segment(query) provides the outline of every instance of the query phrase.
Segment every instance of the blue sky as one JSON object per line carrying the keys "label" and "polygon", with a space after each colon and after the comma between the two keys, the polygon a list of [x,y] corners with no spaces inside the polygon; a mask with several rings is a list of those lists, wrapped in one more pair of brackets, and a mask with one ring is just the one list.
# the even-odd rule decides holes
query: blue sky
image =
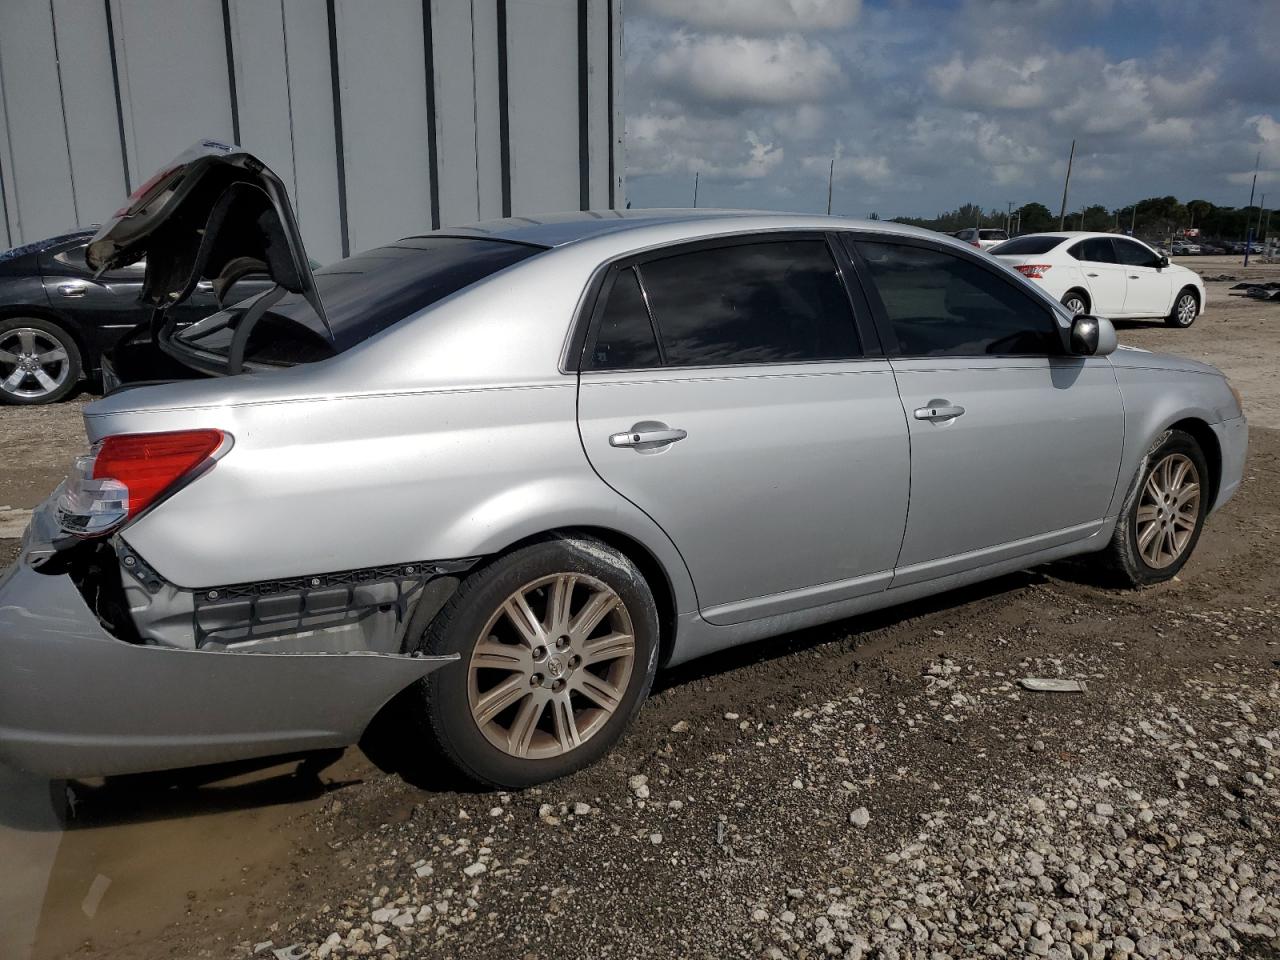
{"label": "blue sky", "polygon": [[969,201],[993,207],[1037,201],[1058,209],[1070,140],[1078,139],[1069,207],[1098,203],[1114,208],[1148,196],[1173,195],[1240,207],[1247,202],[1254,161],[1261,152],[1259,186],[1280,201],[1280,0],[632,0],[624,0],[625,94],[628,196],[634,206],[689,205],[695,171],[701,171],[698,205],[824,211],[828,165],[835,158],[834,213],[927,216]]}

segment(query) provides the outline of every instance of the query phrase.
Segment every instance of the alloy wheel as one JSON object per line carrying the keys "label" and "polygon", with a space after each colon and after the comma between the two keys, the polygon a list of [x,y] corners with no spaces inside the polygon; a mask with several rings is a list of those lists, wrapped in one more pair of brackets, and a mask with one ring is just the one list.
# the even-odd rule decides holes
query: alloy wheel
{"label": "alloy wheel", "polygon": [[1178,301],[1176,315],[1179,324],[1183,326],[1188,326],[1195,320],[1197,307],[1195,298],[1190,294],[1183,294]]}
{"label": "alloy wheel", "polygon": [[65,383],[70,373],[71,366],[66,347],[55,337],[46,331],[30,327],[17,327],[0,334],[0,388],[10,395],[27,399],[38,399],[52,394]]}
{"label": "alloy wheel", "polygon": [[512,756],[534,760],[567,754],[600,731],[621,705],[635,666],[636,642],[630,614],[618,593],[605,583],[586,574],[565,572],[543,577],[525,584],[510,594],[489,619],[473,649],[468,668],[468,700],[473,720],[490,744]]}
{"label": "alloy wheel", "polygon": [[1170,453],[1158,462],[1148,476],[1136,512],[1136,539],[1139,552],[1146,564],[1155,569],[1163,569],[1177,561],[1186,550],[1198,526],[1201,489],[1200,476],[1193,461],[1182,453]]}
{"label": "alloy wheel", "polygon": [[1086,308],[1084,302],[1081,298],[1073,296],[1067,299],[1063,304],[1072,315],[1079,315],[1085,313]]}

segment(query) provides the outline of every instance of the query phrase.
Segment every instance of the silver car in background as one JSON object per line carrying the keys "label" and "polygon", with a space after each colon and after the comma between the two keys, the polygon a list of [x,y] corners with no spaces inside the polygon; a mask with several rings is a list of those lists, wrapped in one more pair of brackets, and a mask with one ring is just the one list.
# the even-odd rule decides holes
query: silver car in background
{"label": "silver car in background", "polygon": [[[1212,366],[1121,347],[1108,321],[1069,313],[1014,271],[962,243],[891,223],[784,214],[689,211],[592,212],[491,222],[408,238],[311,273],[280,181],[241,150],[206,142],[141,190],[90,246],[90,261],[103,270],[145,257],[156,348],[206,378],[117,391],[85,409],[90,452],[32,520],[21,556],[0,582],[0,757],[50,776],[111,774],[351,744],[381,710],[401,732],[406,755],[443,760],[478,784],[516,788],[566,774],[603,755],[637,711],[658,669],[737,644],[903,602],[1062,557],[1086,553],[1128,585],[1168,580],[1185,564],[1208,516],[1238,489],[1247,445],[1238,395]],[[163,312],[205,280],[221,291],[250,269],[270,273],[276,289],[176,331]]]}

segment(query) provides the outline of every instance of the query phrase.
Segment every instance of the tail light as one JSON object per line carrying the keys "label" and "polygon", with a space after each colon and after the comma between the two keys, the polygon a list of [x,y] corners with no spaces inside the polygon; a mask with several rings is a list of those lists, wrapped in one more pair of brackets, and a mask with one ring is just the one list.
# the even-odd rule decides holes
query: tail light
{"label": "tail light", "polygon": [[1029,279],[1042,279],[1046,273],[1050,270],[1052,265],[1048,264],[1021,264],[1013,268]]}
{"label": "tail light", "polygon": [[138,515],[176,488],[182,481],[191,479],[213,462],[214,456],[230,437],[216,428],[195,430],[111,436],[100,442],[89,455],[77,458],[71,474],[64,483],[58,504],[59,521],[65,530],[79,536],[90,537],[105,534]]}

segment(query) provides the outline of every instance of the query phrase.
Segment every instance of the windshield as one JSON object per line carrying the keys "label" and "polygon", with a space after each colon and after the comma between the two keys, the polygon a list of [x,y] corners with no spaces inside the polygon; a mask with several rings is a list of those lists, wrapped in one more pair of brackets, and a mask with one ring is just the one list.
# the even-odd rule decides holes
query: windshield
{"label": "windshield", "polygon": [[1030,255],[1046,253],[1063,242],[1066,238],[1061,236],[1045,235],[1018,237],[993,248],[990,253],[994,255]]}
{"label": "windshield", "polygon": [[[537,246],[490,239],[449,237],[413,237],[364,252],[315,271],[316,284],[333,332],[332,342],[325,332],[324,326],[303,296],[289,293],[263,315],[251,331],[245,351],[245,361],[274,365],[290,365],[321,360],[342,352],[407,317],[472,284],[545,249]],[[174,335],[179,346],[226,357],[237,327],[254,300],[248,300],[214,314]]]}

